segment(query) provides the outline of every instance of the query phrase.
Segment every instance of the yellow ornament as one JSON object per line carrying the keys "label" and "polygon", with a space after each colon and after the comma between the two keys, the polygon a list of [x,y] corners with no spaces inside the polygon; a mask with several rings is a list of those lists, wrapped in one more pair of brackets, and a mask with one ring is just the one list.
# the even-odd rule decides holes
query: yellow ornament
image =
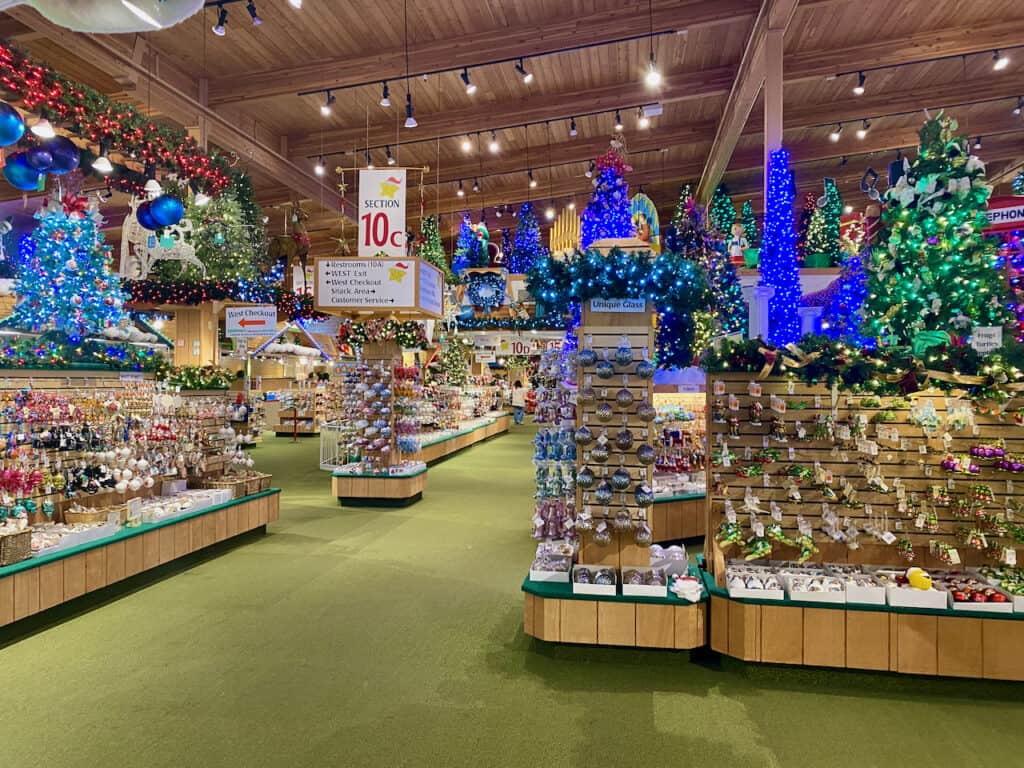
{"label": "yellow ornament", "polygon": [[932,588],[932,580],[930,575],[920,567],[912,567],[907,569],[906,575],[909,585],[913,588],[926,591]]}

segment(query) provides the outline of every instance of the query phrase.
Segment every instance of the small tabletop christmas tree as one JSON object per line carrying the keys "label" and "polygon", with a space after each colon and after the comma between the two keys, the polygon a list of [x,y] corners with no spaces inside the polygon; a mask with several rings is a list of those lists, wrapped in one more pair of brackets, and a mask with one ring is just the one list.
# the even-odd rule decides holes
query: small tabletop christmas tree
{"label": "small tabletop christmas tree", "polygon": [[593,183],[595,188],[590,200],[582,216],[581,227],[581,246],[585,251],[594,241],[607,238],[626,238],[634,236],[635,230],[632,220],[628,185],[623,177],[624,173],[633,169],[626,163],[620,150],[621,142],[617,142],[607,153],[595,161],[598,173]]}
{"label": "small tabletop christmas tree", "polygon": [[12,314],[12,322],[17,327],[33,331],[60,330],[72,338],[100,333],[107,326],[119,324],[123,317],[123,296],[118,277],[111,272],[110,246],[105,245],[98,229],[99,212],[88,210],[86,199],[69,193],[60,202],[53,200],[35,216],[39,223],[29,237],[24,238],[18,259],[16,295],[20,298]]}
{"label": "small tabletop christmas tree", "polygon": [[1006,304],[1007,278],[997,266],[998,256],[994,243],[982,233],[987,223],[985,211],[992,187],[986,182],[984,162],[970,153],[967,138],[956,134],[958,123],[941,115],[927,121],[919,132],[920,150],[913,164],[904,158],[904,175],[885,194],[882,241],[889,246],[873,249],[868,269],[868,294],[864,307],[867,334],[889,343],[912,343],[915,353],[921,354],[927,347],[951,341],[951,335],[964,336],[975,326],[1001,326],[1010,318]]}

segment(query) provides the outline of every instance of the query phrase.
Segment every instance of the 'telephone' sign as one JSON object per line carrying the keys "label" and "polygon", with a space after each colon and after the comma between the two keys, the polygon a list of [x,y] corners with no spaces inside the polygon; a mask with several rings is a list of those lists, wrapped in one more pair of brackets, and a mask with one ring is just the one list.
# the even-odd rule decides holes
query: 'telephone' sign
{"label": "'telephone' sign", "polygon": [[361,170],[359,178],[358,245],[358,256],[364,257],[385,255],[391,257],[406,257],[406,170],[389,169],[385,170]]}

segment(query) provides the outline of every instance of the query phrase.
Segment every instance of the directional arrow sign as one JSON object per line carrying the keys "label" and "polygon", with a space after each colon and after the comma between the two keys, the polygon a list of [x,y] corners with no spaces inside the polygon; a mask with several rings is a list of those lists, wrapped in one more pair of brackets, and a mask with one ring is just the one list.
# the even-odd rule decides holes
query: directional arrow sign
{"label": "directional arrow sign", "polygon": [[225,335],[231,338],[246,338],[267,337],[273,335],[277,329],[277,308],[273,304],[238,307],[230,307],[226,309]]}

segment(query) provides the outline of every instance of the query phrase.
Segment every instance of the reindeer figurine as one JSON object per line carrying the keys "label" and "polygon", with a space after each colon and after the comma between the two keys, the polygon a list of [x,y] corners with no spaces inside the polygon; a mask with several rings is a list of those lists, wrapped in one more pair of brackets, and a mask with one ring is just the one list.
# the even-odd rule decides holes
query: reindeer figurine
{"label": "reindeer figurine", "polygon": [[123,222],[122,229],[119,275],[128,279],[141,280],[147,277],[156,263],[160,261],[178,261],[183,272],[187,265],[195,267],[205,279],[206,267],[196,255],[195,248],[188,240],[194,229],[191,220],[184,218],[176,225],[163,228],[160,236],[144,228],[138,223],[136,212],[143,199],[133,197],[130,203],[130,212]]}

